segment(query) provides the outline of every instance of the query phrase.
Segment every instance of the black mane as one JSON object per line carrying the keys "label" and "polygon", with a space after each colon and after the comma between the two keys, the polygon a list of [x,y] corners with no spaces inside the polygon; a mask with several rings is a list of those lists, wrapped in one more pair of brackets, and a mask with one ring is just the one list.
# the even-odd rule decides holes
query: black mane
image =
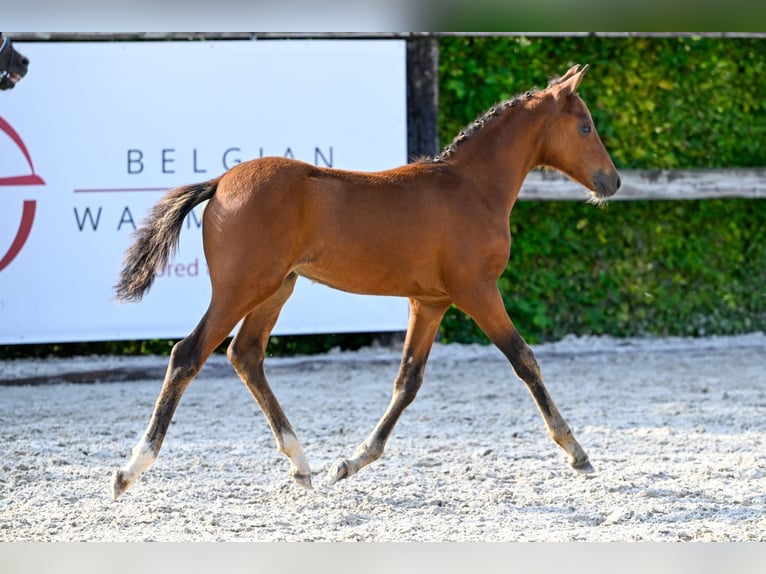
{"label": "black mane", "polygon": [[483,128],[491,123],[503,114],[507,109],[517,106],[520,101],[531,98],[537,94],[539,90],[527,92],[496,104],[459,132],[450,144],[445,147],[438,155],[429,159],[433,164],[447,160],[455,153],[458,148]]}

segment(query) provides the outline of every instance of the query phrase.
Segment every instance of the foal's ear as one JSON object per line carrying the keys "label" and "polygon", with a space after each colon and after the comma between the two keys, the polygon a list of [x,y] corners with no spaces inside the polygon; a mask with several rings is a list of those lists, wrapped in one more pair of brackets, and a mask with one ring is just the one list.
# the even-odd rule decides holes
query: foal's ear
{"label": "foal's ear", "polygon": [[565,96],[576,93],[583,77],[589,68],[587,64],[581,68],[578,64],[572,67],[560,78],[554,80],[549,84],[549,88],[553,88],[557,96]]}

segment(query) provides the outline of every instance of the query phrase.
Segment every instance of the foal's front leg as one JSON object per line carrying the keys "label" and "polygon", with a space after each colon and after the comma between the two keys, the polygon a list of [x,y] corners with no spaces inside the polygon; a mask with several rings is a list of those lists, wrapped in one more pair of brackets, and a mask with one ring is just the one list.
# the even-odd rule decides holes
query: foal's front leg
{"label": "foal's front leg", "polygon": [[549,436],[557,444],[568,454],[570,467],[581,473],[594,473],[593,468],[586,453],[575,438],[569,426],[559,411],[545,387],[540,369],[533,352],[518,332],[506,312],[501,295],[494,284],[482,286],[478,286],[474,289],[472,297],[466,298],[464,302],[456,302],[463,310],[473,317],[479,326],[496,346],[501,350],[508,359],[518,377],[524,382],[533,398],[546,426]]}
{"label": "foal's front leg", "polygon": [[367,465],[379,458],[382,454],[386,443],[395,425],[403,411],[414,399],[422,383],[427,358],[434,341],[440,322],[450,303],[426,304],[410,298],[410,317],[399,372],[395,380],[392,399],[387,409],[375,428],[356,450],[352,458],[339,460],[331,469],[328,478],[329,485],[351,476]]}

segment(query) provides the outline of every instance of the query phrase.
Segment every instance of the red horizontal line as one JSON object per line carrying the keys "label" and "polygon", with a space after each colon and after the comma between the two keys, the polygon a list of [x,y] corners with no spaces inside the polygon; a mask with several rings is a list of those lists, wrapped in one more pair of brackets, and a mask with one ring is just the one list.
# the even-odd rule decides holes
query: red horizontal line
{"label": "red horizontal line", "polygon": [[102,193],[125,192],[162,192],[167,191],[172,188],[164,187],[160,187],[156,188],[85,188],[73,189],[74,193]]}

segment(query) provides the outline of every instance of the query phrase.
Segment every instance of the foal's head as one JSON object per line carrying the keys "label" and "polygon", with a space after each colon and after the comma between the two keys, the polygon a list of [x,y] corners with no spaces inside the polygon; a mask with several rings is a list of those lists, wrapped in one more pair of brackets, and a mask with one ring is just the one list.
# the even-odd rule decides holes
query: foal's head
{"label": "foal's head", "polygon": [[575,66],[571,68],[560,78],[553,80],[542,93],[550,110],[546,120],[545,135],[541,156],[542,163],[561,171],[590,190],[594,200],[599,201],[612,196],[620,186],[620,177],[612,161],[600,140],[588,109],[583,101],[576,92],[584,75],[588,69],[587,65],[582,68]]}

